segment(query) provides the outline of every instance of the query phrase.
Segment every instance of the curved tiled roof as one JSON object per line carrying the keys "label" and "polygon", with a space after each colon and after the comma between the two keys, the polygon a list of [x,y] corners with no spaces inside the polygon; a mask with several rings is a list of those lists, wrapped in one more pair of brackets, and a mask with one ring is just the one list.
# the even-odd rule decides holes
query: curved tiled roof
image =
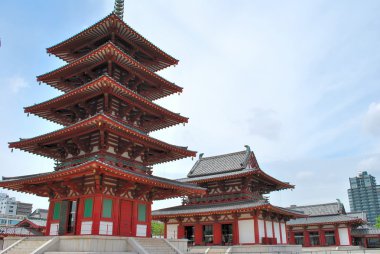
{"label": "curved tiled roof", "polygon": [[209,204],[199,205],[185,205],[172,207],[153,211],[152,216],[157,218],[162,217],[174,217],[179,215],[184,216],[190,216],[205,214],[214,214],[229,213],[238,212],[251,211],[257,209],[265,209],[292,216],[304,216],[296,212],[288,210],[278,207],[272,205],[265,200],[247,200],[245,201],[240,201],[224,203]]}
{"label": "curved tiled roof", "polygon": [[246,168],[250,158],[250,154],[251,152],[249,148],[245,151],[232,153],[215,156],[209,157],[202,157],[202,154],[191,170],[188,175],[189,178],[213,175],[242,170]]}
{"label": "curved tiled roof", "polygon": [[[93,168],[98,168],[98,170],[107,172],[112,175],[116,174],[119,178],[132,180],[138,183],[149,184],[161,188],[166,188],[181,191],[181,193],[173,192],[172,198],[196,193],[199,194],[204,194],[205,189],[196,185],[187,183],[183,183],[165,178],[147,174],[143,174],[129,170],[127,170],[95,159],[84,163],[68,168],[62,170],[39,174],[25,176],[6,178],[8,177],[3,177],[3,181],[0,181],[0,187],[1,187],[17,191],[24,191],[32,194],[33,189],[24,190],[24,186],[29,184],[33,185],[43,183],[44,185],[47,181],[52,181],[57,180],[61,181],[65,178],[69,178],[75,175],[82,175],[88,173],[93,175]],[[169,198],[165,196],[164,198]]]}
{"label": "curved tiled roof", "polygon": [[71,62],[77,58],[72,55],[70,51],[74,45],[82,44],[105,35],[115,28],[115,32],[127,41],[132,42],[137,45],[145,51],[149,52],[156,57],[155,63],[147,67],[153,71],[157,71],[174,64],[178,64],[178,60],[169,55],[157,47],[129,26],[121,19],[113,13],[112,13],[93,25],[68,39],[58,44],[47,49],[47,53],[53,54],[65,61]]}
{"label": "curved tiled roof", "polygon": [[330,215],[343,214],[345,213],[343,204],[342,204],[338,202],[333,202],[335,203],[329,203],[312,205],[302,206],[292,206],[287,209],[289,209],[299,211],[309,216],[317,216]]}
{"label": "curved tiled roof", "polygon": [[363,220],[359,218],[349,216],[342,214],[335,214],[337,215],[316,216],[303,218],[299,218],[291,220],[286,224],[289,226],[299,226],[308,225],[327,224],[348,223],[359,223],[359,224],[363,223]]}

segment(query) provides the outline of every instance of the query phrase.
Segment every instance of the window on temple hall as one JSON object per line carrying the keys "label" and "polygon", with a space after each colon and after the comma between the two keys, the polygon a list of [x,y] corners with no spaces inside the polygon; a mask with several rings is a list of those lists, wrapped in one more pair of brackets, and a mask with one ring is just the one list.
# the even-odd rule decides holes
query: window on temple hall
{"label": "window on temple hall", "polygon": [[60,217],[61,203],[60,202],[56,202],[54,205],[53,216],[53,220],[57,220],[61,218]]}
{"label": "window on temple hall", "polygon": [[213,243],[213,225],[203,225],[203,241],[205,244],[209,243]]}
{"label": "window on temple hall", "polygon": [[299,245],[303,245],[304,243],[304,237],[303,232],[298,232],[294,234],[295,240],[295,244]]}
{"label": "window on temple hall", "polygon": [[335,235],[334,231],[326,231],[325,233],[326,245],[336,245],[335,239]]}
{"label": "window on temple hall", "polygon": [[146,222],[146,205],[144,204],[139,204],[138,207],[138,221],[141,222]]}
{"label": "window on temple hall", "polygon": [[84,205],[84,218],[90,218],[92,217],[93,203],[93,198],[87,198],[86,200],[85,198]]}
{"label": "window on temple hall", "polygon": [[102,216],[104,218],[111,218],[112,216],[112,200],[110,199],[103,199],[103,203]]}
{"label": "window on temple hall", "polygon": [[309,234],[310,240],[311,247],[312,246],[316,246],[320,245],[319,236],[319,232],[310,232]]}

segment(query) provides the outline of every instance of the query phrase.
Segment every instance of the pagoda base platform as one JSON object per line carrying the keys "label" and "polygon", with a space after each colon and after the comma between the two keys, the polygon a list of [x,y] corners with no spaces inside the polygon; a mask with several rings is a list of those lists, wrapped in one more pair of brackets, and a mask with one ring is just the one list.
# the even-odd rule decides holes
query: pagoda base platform
{"label": "pagoda base platform", "polygon": [[101,253],[124,254],[134,254],[139,253],[148,254],[150,253],[175,254],[187,253],[187,240],[179,239],[175,239],[171,240],[155,238],[136,238],[128,237],[106,236],[93,236],[95,235],[81,236],[74,235],[72,236],[61,236],[25,237],[8,237],[4,238],[4,242],[3,249],[0,253],[5,253],[10,254],[17,253],[50,254],[85,253],[90,254]]}

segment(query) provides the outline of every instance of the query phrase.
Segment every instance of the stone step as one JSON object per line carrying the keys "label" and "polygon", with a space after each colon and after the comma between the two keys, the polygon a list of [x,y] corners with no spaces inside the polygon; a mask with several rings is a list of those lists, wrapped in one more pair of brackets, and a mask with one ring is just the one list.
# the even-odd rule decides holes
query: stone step
{"label": "stone step", "polygon": [[61,252],[53,251],[49,251],[44,253],[45,254],[137,254],[134,252],[77,252],[79,251],[73,252]]}

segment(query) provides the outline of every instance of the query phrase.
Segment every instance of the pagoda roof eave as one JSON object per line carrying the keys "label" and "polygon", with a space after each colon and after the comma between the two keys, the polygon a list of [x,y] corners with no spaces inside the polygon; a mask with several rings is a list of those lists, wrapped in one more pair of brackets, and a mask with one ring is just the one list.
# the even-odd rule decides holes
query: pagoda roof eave
{"label": "pagoda roof eave", "polygon": [[162,88],[168,90],[164,93],[148,99],[158,99],[171,94],[182,92],[183,88],[176,85],[168,81],[157,74],[149,70],[143,65],[138,62],[125,53],[121,49],[111,42],[108,42],[97,48],[85,55],[66,65],[44,74],[37,77],[37,81],[44,82],[62,91],[67,92],[73,90],[64,86],[60,86],[59,83],[61,76],[59,75],[69,75],[73,73],[75,68],[82,68],[92,64],[104,62],[107,57],[115,59],[114,61],[140,74],[143,79],[148,80],[157,85],[162,85]]}
{"label": "pagoda roof eave", "polygon": [[219,204],[192,205],[187,205],[172,207],[164,209],[157,210],[152,212],[152,218],[155,219],[172,218],[179,217],[183,217],[204,216],[216,214],[227,214],[236,213],[249,212],[257,210],[262,210],[276,212],[283,215],[289,216],[295,218],[304,217],[305,215],[292,211],[287,210],[279,207],[274,206],[264,200],[258,201],[249,200],[251,201],[242,201],[229,203]]}
{"label": "pagoda roof eave", "polygon": [[0,183],[0,187],[16,191],[20,191],[33,194],[41,194],[40,192],[31,188],[25,188],[29,185],[45,184],[56,181],[62,182],[66,179],[72,179],[76,177],[81,177],[85,175],[92,175],[96,173],[101,173],[117,178],[147,185],[151,185],[154,187],[165,189],[170,189],[177,192],[172,193],[173,195],[166,194],[159,199],[163,199],[173,197],[178,197],[191,194],[199,194],[197,195],[205,194],[205,189],[195,185],[177,182],[177,181],[164,178],[122,169],[97,160],[94,160],[66,169],[47,173],[24,176],[17,178],[14,177],[10,178],[4,178]]}
{"label": "pagoda roof eave", "polygon": [[[44,156],[48,156],[40,152],[35,151],[35,146],[44,142],[53,142],[58,139],[62,138],[66,138],[73,134],[73,136],[88,130],[92,131],[96,128],[105,128],[121,136],[124,136],[129,139],[131,138],[137,140],[141,143],[175,152],[178,158],[177,159],[191,156],[195,156],[196,152],[188,150],[186,148],[169,144],[149,136],[145,133],[119,122],[113,118],[101,113],[59,130],[38,136],[33,138],[25,139],[15,142],[9,142],[9,148],[15,148]],[[156,163],[166,162],[171,160],[164,160]]]}
{"label": "pagoda roof eave", "polygon": [[103,75],[88,83],[69,92],[44,102],[23,108],[25,113],[31,113],[47,119],[59,124],[65,125],[72,124],[63,122],[53,114],[50,110],[53,107],[61,107],[72,101],[78,100],[82,100],[86,95],[92,97],[107,92],[112,94],[117,97],[125,99],[125,100],[131,98],[138,103],[142,103],[144,110],[145,110],[155,114],[163,114],[173,120],[172,123],[162,124],[163,127],[159,126],[152,126],[148,131],[152,131],[171,126],[180,123],[188,123],[188,118],[181,116],[166,109],[149,100],[135,92],[123,86],[112,78],[107,75]]}
{"label": "pagoda roof eave", "polygon": [[152,71],[158,71],[172,65],[178,64],[178,60],[174,58],[160,49],[138,33],[115,14],[113,12],[107,16],[90,27],[83,30],[75,35],[64,41],[51,47],[47,48],[47,53],[55,55],[61,59],[70,62],[76,59],[64,51],[68,51],[77,43],[81,43],[81,39],[83,41],[89,40],[89,38],[93,38],[98,37],[100,33],[106,34],[108,29],[115,24],[117,28],[116,32],[122,35],[125,40],[131,40],[139,46],[152,52],[160,58],[162,59],[160,64],[155,67],[153,66],[151,67]]}

